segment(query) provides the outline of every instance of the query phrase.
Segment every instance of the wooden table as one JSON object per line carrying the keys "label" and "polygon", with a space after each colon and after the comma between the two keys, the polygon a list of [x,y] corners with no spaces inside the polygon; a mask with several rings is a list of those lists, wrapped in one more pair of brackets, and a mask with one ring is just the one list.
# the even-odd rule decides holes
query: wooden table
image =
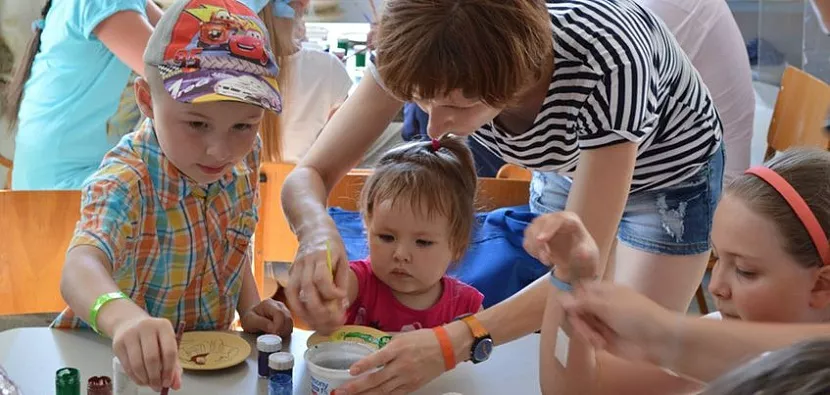
{"label": "wooden table", "polygon": [[[0,363],[21,389],[24,395],[40,395],[55,394],[54,380],[56,370],[62,367],[74,367],[80,369],[83,388],[88,378],[97,375],[112,376],[112,353],[110,340],[88,331],[68,331],[43,328],[19,328],[0,333]],[[463,363],[452,371],[443,375],[414,394],[421,395],[440,395],[449,392],[456,392],[466,395],[509,394],[513,393],[525,395],[539,394],[538,371],[539,335],[535,334],[496,348],[490,360],[481,364]],[[246,362],[235,367],[216,372],[184,372],[182,391],[172,393],[185,395],[220,394],[246,395],[251,394],[267,394],[267,380],[257,378],[256,351],[252,345],[252,352]],[[310,331],[296,330],[287,346],[295,357],[294,382],[294,394],[309,394],[309,380],[303,357]],[[253,345],[255,338],[249,335],[240,334]],[[147,387],[140,394],[154,394]]]}

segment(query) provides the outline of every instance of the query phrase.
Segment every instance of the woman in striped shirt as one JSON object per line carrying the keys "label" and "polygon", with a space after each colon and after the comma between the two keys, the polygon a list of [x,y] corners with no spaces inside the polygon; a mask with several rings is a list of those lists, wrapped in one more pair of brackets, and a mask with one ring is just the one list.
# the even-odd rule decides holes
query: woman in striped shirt
{"label": "woman in striped shirt", "polygon": [[[576,212],[599,247],[601,272],[583,274],[604,277],[635,288],[670,309],[685,310],[698,286],[709,255],[709,236],[713,212],[721,191],[724,155],[721,140],[721,123],[707,89],[667,28],[658,18],[631,0],[388,0],[375,37],[377,59],[355,92],[328,124],[307,156],[287,179],[283,191],[283,206],[301,245],[286,292],[293,311],[318,330],[327,331],[339,324],[343,313],[327,302],[344,298],[347,261],[339,235],[325,208],[327,192],[358,160],[400,109],[403,101],[414,101],[430,114],[428,132],[434,138],[449,133],[472,136],[508,162],[544,172],[533,180],[531,207],[541,213],[565,210]],[[383,374],[363,377],[346,386],[352,394],[375,389],[386,393],[416,389],[442,372],[451,354],[442,350],[431,331],[417,331],[396,337],[386,348],[355,365],[353,373],[384,364]],[[452,350],[457,360],[485,361],[490,354],[477,352],[485,336],[500,344],[540,329],[546,296],[552,289],[542,278],[517,295],[474,316],[489,335],[472,335],[464,321],[445,326],[450,340],[441,346]],[[326,240],[332,240],[336,276],[333,283],[326,274]],[[556,271],[561,280],[569,281],[569,273]]]}

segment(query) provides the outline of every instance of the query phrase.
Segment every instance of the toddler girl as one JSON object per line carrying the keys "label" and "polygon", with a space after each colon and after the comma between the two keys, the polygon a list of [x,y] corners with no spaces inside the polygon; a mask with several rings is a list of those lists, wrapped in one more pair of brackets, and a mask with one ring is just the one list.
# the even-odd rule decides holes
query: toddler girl
{"label": "toddler girl", "polygon": [[462,315],[479,312],[484,296],[474,288],[446,275],[448,267],[462,258],[469,242],[474,223],[474,204],[477,182],[472,156],[463,141],[454,137],[428,142],[414,142],[395,148],[383,156],[363,188],[360,204],[369,239],[369,257],[365,260],[350,262],[350,273],[347,288],[350,307],[347,312],[347,324],[365,325],[389,332],[400,332],[443,325]]}

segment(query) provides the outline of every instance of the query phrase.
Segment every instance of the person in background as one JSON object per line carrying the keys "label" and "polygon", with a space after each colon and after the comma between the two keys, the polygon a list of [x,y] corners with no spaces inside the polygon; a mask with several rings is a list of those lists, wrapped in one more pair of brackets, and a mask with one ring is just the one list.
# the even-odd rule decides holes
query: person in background
{"label": "person in background", "polygon": [[[637,393],[688,394],[752,356],[749,344],[762,338],[753,327],[763,332],[764,323],[791,323],[791,335],[769,337],[758,344],[765,351],[790,344],[797,335],[799,341],[830,334],[830,222],[830,152],[812,148],[796,148],[781,153],[763,166],[753,167],[730,183],[716,211],[712,239],[718,258],[709,287],[719,310],[703,319],[667,311],[633,290],[610,284],[586,284],[572,293],[552,277],[540,347],[540,378],[544,394],[632,394]],[[576,262],[596,266],[596,247],[576,217],[550,213],[530,226],[525,242],[543,262],[565,262],[556,266],[556,271],[571,269],[575,257],[588,256]],[[740,334],[734,326],[732,336],[706,338],[695,332],[701,321],[747,322],[744,338],[734,344],[725,344]],[[570,324],[566,359],[557,358],[562,323],[565,316]],[[712,353],[706,357],[686,355],[693,339],[707,344],[697,346]],[[632,343],[631,338],[649,340]],[[581,255],[579,248],[592,253]]]}
{"label": "person in background", "polygon": [[720,0],[637,0],[640,4],[649,9],[665,23],[697,70],[710,93],[723,123],[723,140],[726,151],[724,173],[724,184],[742,174],[750,165],[751,145],[754,128],[755,96],[749,59],[743,37],[727,2]]}
{"label": "person in background", "polygon": [[279,84],[283,97],[283,112],[279,114],[272,113],[266,114],[262,124],[263,154],[264,160],[275,162],[297,163],[311,147],[335,109],[345,100],[352,85],[352,81],[344,65],[333,54],[313,49],[303,48],[297,34],[304,30],[299,27],[304,25],[303,18],[310,0],[243,0],[250,8],[258,11],[269,32],[274,52],[278,58],[280,70]]}
{"label": "person in background", "polygon": [[160,8],[151,0],[66,0],[62,1],[47,1],[34,25],[35,33],[7,89],[3,112],[15,134],[14,166],[12,176],[12,189],[79,189],[85,179],[97,169],[106,152],[118,142],[125,129],[109,121],[118,110],[131,70],[143,75],[141,56],[154,26],[162,14]]}
{"label": "person in background", "polygon": [[229,330],[237,315],[244,331],[251,333],[274,333],[289,337],[294,325],[289,312],[281,302],[260,298],[251,267],[252,256],[251,241],[258,221],[260,152],[259,125],[265,110],[280,111],[281,105],[276,81],[278,69],[263,25],[254,12],[236,0],[176,0],[165,13],[150,38],[143,60],[145,68],[135,85],[139,106],[147,118],[136,132],[128,134],[105,157],[99,170],[89,177],[82,188],[80,218],[67,253],[60,288],[68,307],[53,321],[53,328],[89,328],[112,338],[113,350],[132,381],[157,391],[163,387],[179,388],[180,380],[174,325],[184,324],[185,330]]}

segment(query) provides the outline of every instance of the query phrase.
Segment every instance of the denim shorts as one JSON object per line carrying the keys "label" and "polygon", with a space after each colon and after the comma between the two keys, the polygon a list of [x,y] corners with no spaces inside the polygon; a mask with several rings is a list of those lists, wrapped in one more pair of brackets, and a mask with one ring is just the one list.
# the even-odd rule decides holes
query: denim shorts
{"label": "denim shorts", "polygon": [[[635,249],[649,253],[667,255],[693,255],[707,252],[710,248],[710,237],[714,212],[722,191],[724,164],[724,150],[722,146],[696,174],[677,184],[658,190],[636,192],[629,195],[618,230],[619,241]],[[535,213],[546,213],[564,210],[571,183],[570,179],[552,172],[534,172],[530,190],[530,208]]]}

